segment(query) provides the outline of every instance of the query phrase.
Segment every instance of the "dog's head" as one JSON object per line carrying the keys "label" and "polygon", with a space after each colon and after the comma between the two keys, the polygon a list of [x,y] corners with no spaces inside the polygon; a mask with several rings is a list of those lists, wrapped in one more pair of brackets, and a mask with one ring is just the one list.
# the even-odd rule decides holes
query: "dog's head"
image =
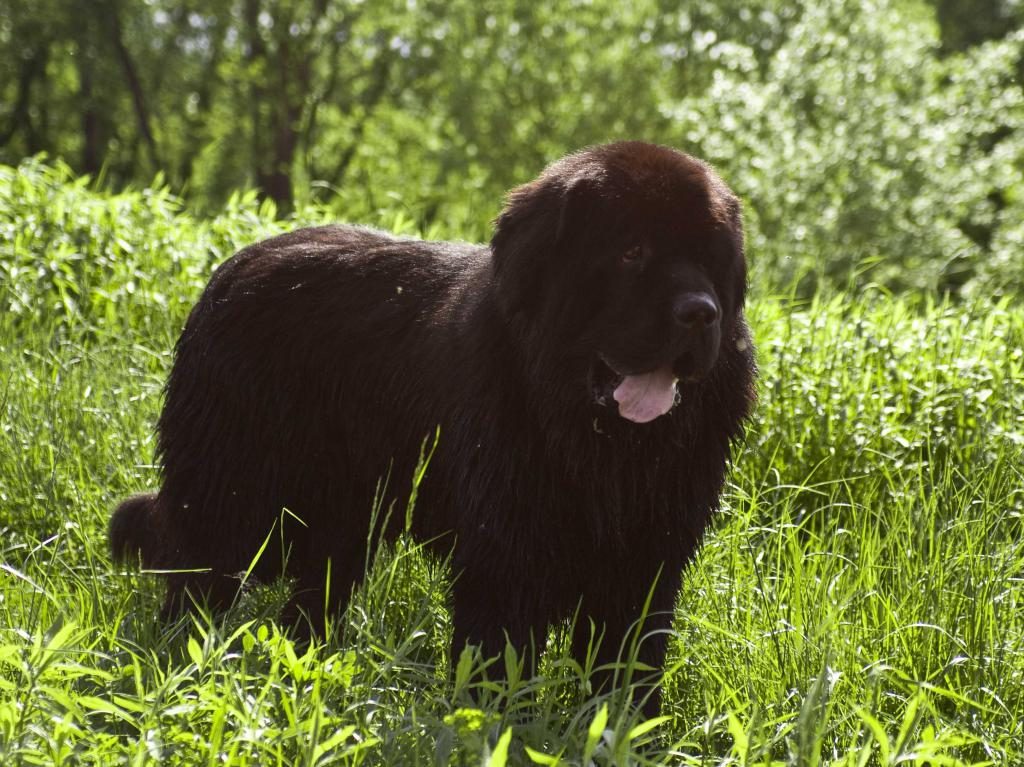
{"label": "dog's head", "polygon": [[648,422],[672,409],[678,380],[697,381],[709,374],[718,359],[723,336],[727,337],[742,314],[746,277],[739,201],[708,165],[679,151],[638,142],[622,142],[584,150],[554,163],[535,181],[513,190],[498,221],[492,243],[498,297],[508,315],[521,317],[541,333],[549,334],[567,355],[587,362],[587,379],[596,401],[617,402],[621,416],[635,422]]}

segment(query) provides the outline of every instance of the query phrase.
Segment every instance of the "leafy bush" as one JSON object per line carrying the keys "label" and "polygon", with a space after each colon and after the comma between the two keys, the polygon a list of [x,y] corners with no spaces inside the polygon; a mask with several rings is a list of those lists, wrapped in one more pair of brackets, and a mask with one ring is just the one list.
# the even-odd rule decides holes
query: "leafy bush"
{"label": "leafy bush", "polygon": [[752,254],[760,281],[780,286],[799,281],[799,293],[808,294],[818,285],[861,286],[874,281],[895,290],[931,290],[1003,293],[1020,291],[1024,262],[1013,251],[1024,213],[1019,200],[1024,184],[1024,95],[1014,79],[1024,37],[1018,36],[943,60],[934,56],[939,43],[934,24],[925,16],[913,17],[889,0],[862,3],[830,0],[808,5],[762,73],[754,66],[752,50],[723,45],[722,62],[706,95],[680,100],[673,108],[688,142],[718,165],[747,201]]}
{"label": "leafy bush", "polygon": [[[1024,180],[1024,98],[1021,93],[1022,33],[1015,26],[1019,3],[924,0],[700,0],[682,5],[664,0],[553,0],[545,3],[477,2],[318,3],[302,0],[213,1],[189,10],[177,0],[121,0],[101,19],[71,17],[60,3],[13,0],[0,28],[0,124],[0,161],[15,163],[42,147],[117,189],[163,173],[192,209],[215,213],[240,188],[256,187],[286,215],[319,203],[344,220],[378,221],[400,209],[417,229],[476,239],[485,238],[506,189],[533,177],[546,162],[589,143],[635,137],[670,144],[711,158],[746,200],[757,283],[809,296],[817,286],[882,284],[893,290],[936,290],[970,296],[1018,294],[1024,286]],[[953,33],[964,10],[981,19],[965,36]],[[947,26],[942,38],[935,8]]]}
{"label": "leafy bush", "polygon": [[17,169],[0,166],[0,239],[3,249],[0,264],[0,307],[22,325],[103,327],[107,331],[143,330],[152,323],[168,328],[167,315],[181,320],[213,267],[243,243],[276,231],[266,208],[261,216],[254,193],[233,198],[223,217],[199,224],[182,212],[182,204],[161,185],[107,196],[91,191],[88,178],[73,179],[70,169],[62,162],[49,167],[39,159],[26,161]]}

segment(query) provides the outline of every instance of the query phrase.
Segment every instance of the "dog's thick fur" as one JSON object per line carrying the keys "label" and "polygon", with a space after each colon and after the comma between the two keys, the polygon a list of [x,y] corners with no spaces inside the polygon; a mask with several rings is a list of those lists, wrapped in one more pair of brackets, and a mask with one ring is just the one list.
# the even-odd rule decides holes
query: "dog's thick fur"
{"label": "dog's thick fur", "polygon": [[[454,653],[470,642],[496,656],[508,639],[522,649],[549,625],[577,612],[607,630],[598,661],[612,659],[655,582],[648,629],[668,628],[682,569],[692,557],[718,500],[730,451],[753,402],[754,354],[743,314],[745,270],[738,200],[706,164],[671,149],[630,141],[588,149],[553,164],[537,180],[511,192],[489,247],[401,239],[365,228],[327,227],[299,230],[246,248],[218,268],[189,318],[178,345],[158,431],[163,483],[158,493],[130,498],[114,514],[109,535],[115,558],[139,556],[146,567],[187,572],[167,574],[166,613],[181,609],[190,593],[221,605],[232,598],[244,571],[274,525],[287,546],[269,545],[252,574],[267,580],[284,570],[297,580],[296,606],[322,616],[329,560],[331,609],[341,609],[362,573],[374,495],[396,509],[389,534],[401,529],[411,480],[425,440],[441,435],[417,497],[411,532],[454,557]],[[636,387],[655,368],[679,378],[675,407],[647,422],[625,417],[616,388],[631,374]],[[663,631],[643,642],[641,659],[659,666],[666,648]]]}

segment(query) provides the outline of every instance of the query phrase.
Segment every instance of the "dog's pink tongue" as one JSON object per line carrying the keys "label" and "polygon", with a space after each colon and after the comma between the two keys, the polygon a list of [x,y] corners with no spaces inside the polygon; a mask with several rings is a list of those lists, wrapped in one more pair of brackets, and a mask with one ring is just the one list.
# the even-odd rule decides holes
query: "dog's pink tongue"
{"label": "dog's pink tongue", "polygon": [[626,419],[639,423],[646,423],[666,413],[674,406],[676,388],[676,377],[669,366],[645,374],[625,376],[612,395],[619,405],[619,414]]}

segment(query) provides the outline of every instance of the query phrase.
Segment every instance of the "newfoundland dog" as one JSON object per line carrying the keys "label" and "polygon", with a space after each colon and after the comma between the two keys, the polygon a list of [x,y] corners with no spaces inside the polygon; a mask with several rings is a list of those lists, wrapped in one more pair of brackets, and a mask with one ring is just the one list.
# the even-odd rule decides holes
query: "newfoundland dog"
{"label": "newfoundland dog", "polygon": [[[585,653],[592,624],[604,632],[596,662],[615,661],[621,643],[651,597],[640,661],[660,666],[682,570],[694,553],[718,501],[729,453],[753,405],[755,365],[744,313],[745,271],[740,205],[708,164],[672,149],[634,141],[588,148],[551,164],[538,179],[511,191],[489,246],[417,241],[355,226],[306,228],[245,248],[217,269],[180,335],[158,426],[163,485],[158,492],[124,500],[109,525],[113,556],[164,571],[168,617],[199,598],[214,607],[228,603],[271,530],[275,532],[250,574],[264,581],[286,572],[297,583],[292,605],[316,624],[343,607],[363,571],[368,541],[401,533],[423,446],[433,454],[416,492],[409,531],[453,558],[454,658],[468,642],[488,656],[543,640],[547,626],[580,612],[574,652]],[[375,503],[389,521],[382,532],[369,529]]]}

